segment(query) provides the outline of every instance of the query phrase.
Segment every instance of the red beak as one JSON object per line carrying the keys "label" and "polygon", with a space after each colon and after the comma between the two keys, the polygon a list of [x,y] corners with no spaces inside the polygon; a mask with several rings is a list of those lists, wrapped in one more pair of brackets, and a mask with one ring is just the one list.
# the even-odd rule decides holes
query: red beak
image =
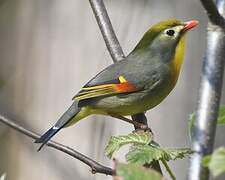
{"label": "red beak", "polygon": [[197,26],[199,23],[197,20],[192,20],[184,23],[184,28],[183,26],[182,32],[185,32]]}

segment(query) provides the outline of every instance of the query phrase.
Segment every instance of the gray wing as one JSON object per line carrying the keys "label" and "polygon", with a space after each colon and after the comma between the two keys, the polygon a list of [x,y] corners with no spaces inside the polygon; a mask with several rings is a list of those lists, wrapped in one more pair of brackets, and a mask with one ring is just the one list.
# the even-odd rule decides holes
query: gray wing
{"label": "gray wing", "polygon": [[[80,100],[90,99],[90,98],[115,95],[115,94],[130,93],[139,91],[149,87],[159,81],[161,76],[162,66],[161,68],[162,63],[158,63],[158,61],[142,61],[138,59],[131,60],[125,59],[109,66],[99,73],[86,84],[81,90],[73,99]],[[119,78],[122,76],[129,86],[128,88],[126,87],[120,91],[116,90],[114,85],[118,85],[121,84],[121,80]],[[125,85],[127,84],[122,84]]]}
{"label": "gray wing", "polygon": [[110,84],[119,83],[119,79],[118,78],[119,76],[124,74],[123,69],[127,66],[128,62],[126,59],[124,59],[109,66],[100,72],[83,86],[85,87],[89,87],[99,85],[106,84]]}

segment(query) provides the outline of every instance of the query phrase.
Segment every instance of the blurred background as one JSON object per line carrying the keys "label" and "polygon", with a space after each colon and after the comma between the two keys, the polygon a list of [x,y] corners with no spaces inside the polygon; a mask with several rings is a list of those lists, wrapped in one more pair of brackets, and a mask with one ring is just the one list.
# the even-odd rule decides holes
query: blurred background
{"label": "blurred background", "polygon": [[[71,103],[71,99],[84,83],[102,69],[113,62],[108,53],[91,9],[88,0],[0,0],[0,113],[14,120],[25,127],[38,133],[43,133],[50,127]],[[172,18],[177,18],[185,21],[195,19],[200,21],[199,27],[189,33],[187,41],[187,52],[181,75],[175,89],[161,105],[147,113],[149,123],[154,132],[156,141],[165,147],[186,147],[190,146],[188,135],[188,115],[196,109],[201,66],[206,40],[206,32],[207,18],[200,3],[195,0],[171,0],[167,1],[149,0],[104,0],[114,28],[125,54],[128,54],[140,39],[144,32],[153,24],[161,20]],[[28,179],[37,180],[41,179],[56,180],[66,179],[87,180],[98,180],[113,179],[109,176],[101,175],[92,175],[89,168],[81,162],[51,148],[44,148],[40,153],[35,152],[38,147],[34,144],[33,140],[10,129],[4,125],[0,123],[0,174],[7,172],[7,180],[24,180]],[[57,135],[54,139],[79,151],[106,165],[113,165],[104,155],[104,148],[111,135],[127,134],[134,130],[132,126],[118,120],[102,116],[92,116],[70,128],[66,129]],[[178,180],[185,180],[188,167],[188,159],[170,163],[176,175]],[[219,127],[217,133],[216,146],[225,145],[224,138],[225,138],[224,127]],[[126,148],[115,155],[119,161],[124,161],[123,157]],[[221,103],[225,103],[224,95]]]}

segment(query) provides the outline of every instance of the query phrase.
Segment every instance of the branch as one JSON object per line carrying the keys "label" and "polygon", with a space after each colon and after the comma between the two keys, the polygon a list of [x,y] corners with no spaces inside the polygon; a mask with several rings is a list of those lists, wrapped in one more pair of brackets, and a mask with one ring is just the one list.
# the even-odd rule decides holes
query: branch
{"label": "branch", "polygon": [[207,13],[209,19],[212,24],[219,26],[223,28],[225,28],[225,21],[223,17],[219,12],[214,2],[215,1],[209,0],[200,0]]}
{"label": "branch", "polygon": [[[207,47],[205,57],[203,60],[202,71],[199,93],[199,99],[197,111],[196,121],[195,128],[193,134],[193,141],[192,145],[195,153],[193,155],[190,162],[189,180],[198,180],[202,179],[207,180],[209,179],[209,173],[208,169],[201,166],[201,162],[203,157],[208,154],[211,154],[213,150],[218,112],[221,95],[223,78],[224,66],[225,40],[225,31],[224,20],[222,16],[220,15],[213,2],[208,0],[201,0],[208,13],[209,19],[212,22],[208,24],[207,43]],[[225,16],[225,0],[217,0],[217,6],[221,14]],[[218,27],[214,27],[215,23],[217,23]],[[218,18],[218,20],[215,19]]]}
{"label": "branch", "polygon": [[[81,161],[90,167],[93,174],[98,173],[109,175],[113,175],[114,173],[114,171],[110,168],[100,164],[97,162],[88,157],[73,149],[67,146],[61,144],[54,141],[49,141],[47,144],[47,146],[51,147],[69,155],[72,157]],[[11,120],[1,115],[0,116],[0,122],[1,122],[6,125],[27,136],[28,137],[29,137],[36,140],[37,139],[40,137],[39,135],[29,130],[28,130],[21,126],[15,123]]]}
{"label": "branch", "polygon": [[99,27],[100,29],[105,42],[108,50],[111,56],[114,63],[120,60],[124,59],[125,56],[117,38],[114,31],[110,20],[104,4],[102,0],[89,0],[90,3],[95,16]]}
{"label": "branch", "polygon": [[[106,44],[108,50],[111,56],[114,63],[125,58],[125,56],[117,38],[114,31],[110,20],[106,9],[104,4],[103,0],[89,0],[90,3],[95,16],[99,27],[101,31],[103,38]],[[144,124],[148,129],[152,132],[148,125],[147,120],[147,119],[144,113],[140,113],[132,116],[132,120],[138,123]],[[162,172],[158,161],[152,165],[152,168],[156,170],[162,174]],[[135,130],[136,129],[141,128],[136,125],[134,125]]]}

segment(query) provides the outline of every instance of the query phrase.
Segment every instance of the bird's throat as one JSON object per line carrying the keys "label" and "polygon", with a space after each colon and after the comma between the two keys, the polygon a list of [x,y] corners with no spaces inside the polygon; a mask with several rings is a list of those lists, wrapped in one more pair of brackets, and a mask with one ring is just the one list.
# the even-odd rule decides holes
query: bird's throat
{"label": "bird's throat", "polygon": [[172,81],[173,85],[175,85],[178,79],[181,68],[183,62],[185,49],[185,36],[183,36],[180,40],[176,47],[175,52],[174,58],[171,65],[172,67]]}

